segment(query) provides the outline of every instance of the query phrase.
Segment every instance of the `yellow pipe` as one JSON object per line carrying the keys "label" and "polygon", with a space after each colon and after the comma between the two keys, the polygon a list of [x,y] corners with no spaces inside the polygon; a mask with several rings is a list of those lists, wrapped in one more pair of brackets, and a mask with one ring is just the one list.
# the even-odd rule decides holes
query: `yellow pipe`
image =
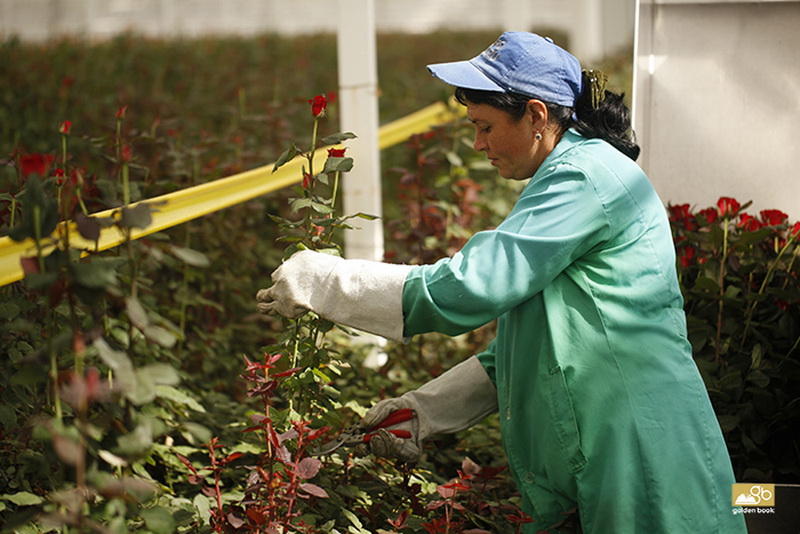
{"label": "yellow pipe", "polygon": [[[155,205],[152,222],[145,230],[133,230],[131,237],[136,239],[249,200],[301,181],[303,159],[298,157],[287,163],[273,173],[271,164],[143,201]],[[454,111],[443,103],[438,102],[381,127],[379,133],[379,147],[383,149],[405,141],[413,135],[427,131],[435,126],[451,121],[464,112],[460,107]],[[36,255],[34,243],[31,239],[17,243],[3,236],[0,240],[0,287],[24,278],[20,262],[21,257]],[[121,244],[124,240],[118,229],[112,227],[102,230],[98,245],[98,250],[105,250]],[[68,226],[70,233],[70,244],[78,248],[95,249],[95,244],[82,239],[78,233],[74,223],[70,222]],[[109,217],[118,207],[93,214],[98,217]],[[327,147],[318,149],[316,155],[324,157]]]}

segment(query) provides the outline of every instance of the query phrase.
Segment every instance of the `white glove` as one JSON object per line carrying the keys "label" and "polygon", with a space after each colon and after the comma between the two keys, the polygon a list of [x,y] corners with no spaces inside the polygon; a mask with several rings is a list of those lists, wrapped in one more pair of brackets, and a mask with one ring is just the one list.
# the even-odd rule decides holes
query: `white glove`
{"label": "white glove", "polygon": [[292,319],[310,310],[331,321],[395,340],[403,340],[403,329],[402,290],[407,275],[412,266],[390,264],[365,260],[348,260],[328,254],[305,250],[294,254],[272,273],[273,287],[260,290],[256,296],[259,311],[264,313],[275,312]]}
{"label": "white glove", "polygon": [[[497,411],[497,391],[477,357],[472,356],[421,387],[401,396],[380,401],[367,412],[360,424],[363,428],[374,427],[396,410],[409,408],[415,411],[417,418],[378,431],[369,442],[370,448],[375,455],[398,458],[405,461],[417,461],[421,453],[421,442],[431,435],[453,433],[468,428],[488,415]],[[412,438],[398,438],[387,430],[408,430]]]}

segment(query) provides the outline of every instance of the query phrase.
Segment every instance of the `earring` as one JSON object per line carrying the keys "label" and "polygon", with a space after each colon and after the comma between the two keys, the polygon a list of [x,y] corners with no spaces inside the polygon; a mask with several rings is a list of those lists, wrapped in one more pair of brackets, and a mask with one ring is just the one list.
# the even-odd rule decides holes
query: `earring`
{"label": "earring", "polygon": [[535,136],[534,137],[536,141],[540,141],[542,138],[542,134],[540,132],[536,132]]}

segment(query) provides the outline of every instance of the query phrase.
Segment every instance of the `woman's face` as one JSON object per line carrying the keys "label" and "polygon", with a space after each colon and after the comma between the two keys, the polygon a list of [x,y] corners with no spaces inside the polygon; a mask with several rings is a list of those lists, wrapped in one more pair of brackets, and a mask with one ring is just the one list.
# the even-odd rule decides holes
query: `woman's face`
{"label": "woman's face", "polygon": [[534,137],[536,122],[530,110],[518,121],[506,112],[486,104],[467,103],[467,116],[474,125],[476,131],[474,145],[476,150],[485,152],[492,165],[496,167],[500,176],[508,179],[523,180],[531,177],[541,162],[539,151]]}

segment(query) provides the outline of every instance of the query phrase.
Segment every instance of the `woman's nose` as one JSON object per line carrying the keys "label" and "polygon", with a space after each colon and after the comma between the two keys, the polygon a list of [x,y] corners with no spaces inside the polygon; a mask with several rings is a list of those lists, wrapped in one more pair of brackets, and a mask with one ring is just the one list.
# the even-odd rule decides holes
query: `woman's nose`
{"label": "woman's nose", "polygon": [[486,149],[486,144],[485,142],[480,135],[476,135],[473,144],[473,148],[477,151],[485,151]]}

